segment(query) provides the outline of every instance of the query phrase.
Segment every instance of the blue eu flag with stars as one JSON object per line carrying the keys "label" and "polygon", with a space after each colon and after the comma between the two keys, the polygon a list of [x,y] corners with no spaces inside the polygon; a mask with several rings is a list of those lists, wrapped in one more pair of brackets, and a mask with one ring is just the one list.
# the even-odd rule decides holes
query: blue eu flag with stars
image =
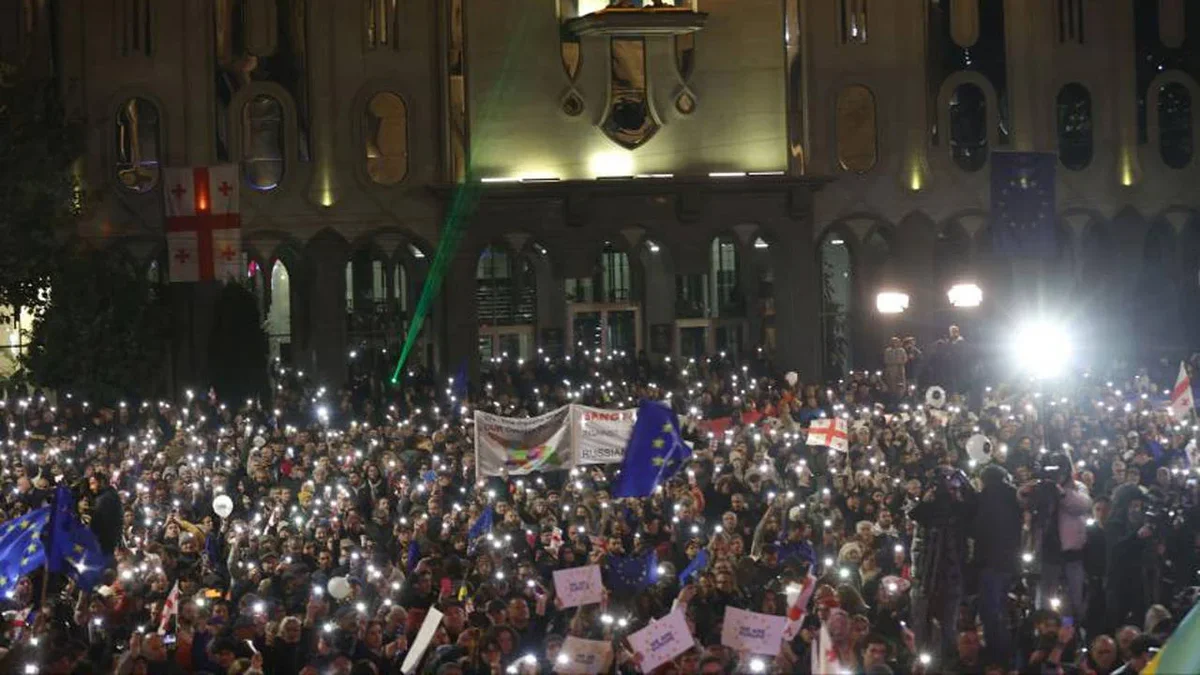
{"label": "blue eu flag with stars", "polygon": [[618,478],[612,494],[614,498],[645,497],[650,496],[661,482],[671,477],[691,455],[691,448],[684,443],[681,437],[677,417],[669,407],[657,402],[643,401],[639,407],[637,419],[628,442]]}
{"label": "blue eu flag with stars", "polygon": [[47,568],[54,573],[63,573],[75,580],[78,588],[91,589],[100,582],[102,573],[108,563],[96,537],[89,527],[83,524],[77,515],[75,499],[65,486],[60,485],[56,490],[45,538]]}
{"label": "blue eu flag with stars", "polygon": [[612,555],[608,556],[603,569],[605,586],[615,594],[620,595],[634,594],[645,589],[657,582],[658,578],[658,561],[656,551],[652,549],[646,553],[641,555],[620,556]]}
{"label": "blue eu flag with stars", "polygon": [[41,535],[50,517],[50,507],[42,507],[24,515],[0,524],[0,593],[7,595],[12,593],[20,579],[43,565],[47,559],[41,539]]}
{"label": "blue eu flag with stars", "polygon": [[1023,152],[992,152],[991,169],[991,210],[993,217],[991,228],[993,252],[1000,255],[1034,258],[1049,258],[1058,255],[1058,232],[1056,216],[1056,179],[1057,155],[1049,153]]}

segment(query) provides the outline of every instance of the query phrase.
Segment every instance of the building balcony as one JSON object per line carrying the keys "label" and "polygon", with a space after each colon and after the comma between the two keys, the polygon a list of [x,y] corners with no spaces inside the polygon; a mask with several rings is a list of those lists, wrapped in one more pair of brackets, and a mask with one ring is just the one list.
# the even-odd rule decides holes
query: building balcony
{"label": "building balcony", "polygon": [[577,36],[632,37],[681,35],[698,31],[704,27],[708,14],[697,11],[695,0],[633,0],[617,0],[585,14],[587,7],[581,7],[580,15],[565,19],[566,30]]}

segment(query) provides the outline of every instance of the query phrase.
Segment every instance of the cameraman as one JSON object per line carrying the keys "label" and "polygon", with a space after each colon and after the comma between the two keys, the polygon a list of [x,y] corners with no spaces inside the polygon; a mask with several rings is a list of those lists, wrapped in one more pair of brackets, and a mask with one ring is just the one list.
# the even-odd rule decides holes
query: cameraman
{"label": "cameraman", "polygon": [[1083,552],[1087,537],[1086,519],[1093,505],[1085,486],[1073,478],[1070,458],[1061,452],[1047,455],[1041,467],[1039,480],[1022,487],[1018,494],[1023,504],[1032,514],[1032,546],[1041,552],[1041,574],[1037,597],[1037,608],[1051,609],[1050,599],[1064,579],[1067,593],[1065,605],[1060,611],[1064,617],[1083,619],[1085,612]]}
{"label": "cameraman", "polygon": [[964,575],[967,556],[967,535],[975,513],[977,496],[966,475],[962,471],[943,464],[935,469],[934,484],[910,510],[909,515],[918,525],[912,546],[913,570],[913,618],[917,642],[925,645],[932,641],[930,629],[931,621],[936,618],[941,628],[939,648],[942,654],[949,655],[955,647],[958,633],[957,625],[960,605],[964,596]]}

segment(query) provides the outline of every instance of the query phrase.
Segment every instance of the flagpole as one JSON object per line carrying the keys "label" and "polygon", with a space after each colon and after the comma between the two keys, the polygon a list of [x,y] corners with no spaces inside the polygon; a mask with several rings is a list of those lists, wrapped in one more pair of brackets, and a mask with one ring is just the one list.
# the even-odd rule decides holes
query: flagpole
{"label": "flagpole", "polygon": [[[44,554],[43,575],[39,602],[37,607],[40,612],[46,604],[48,593],[49,581],[51,573],[49,564],[51,560],[52,551],[50,545],[53,541],[53,529],[50,537],[46,537],[46,531],[44,528],[42,534],[42,542]],[[57,515],[58,499],[58,490],[56,489],[52,495],[50,515],[47,520],[47,528],[51,528],[54,525],[55,515]]]}

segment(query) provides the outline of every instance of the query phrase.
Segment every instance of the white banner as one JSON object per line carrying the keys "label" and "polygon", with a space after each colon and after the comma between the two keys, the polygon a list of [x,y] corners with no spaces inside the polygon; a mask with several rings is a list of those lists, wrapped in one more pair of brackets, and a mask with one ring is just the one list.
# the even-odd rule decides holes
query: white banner
{"label": "white banner", "polygon": [[636,409],[601,409],[578,405],[572,405],[573,442],[576,461],[579,465],[596,464],[609,464],[621,462],[636,419]]}
{"label": "white banner", "polygon": [[682,609],[678,609],[657,621],[652,620],[649,626],[629,636],[629,642],[635,653],[635,659],[643,673],[649,673],[660,665],[669,661],[692,647],[695,643],[689,629]]}
{"label": "white banner", "polygon": [[570,444],[570,406],[564,406],[549,413],[529,418],[512,418],[476,411],[474,417],[475,427],[476,466],[478,476],[523,475],[539,471],[551,471],[569,469],[574,465]]}
{"label": "white banner", "polygon": [[737,651],[767,656],[776,656],[780,652],[782,636],[787,624],[787,617],[746,611],[727,605],[722,626],[722,637],[721,644],[732,648]]}
{"label": "white banner", "polygon": [[553,576],[557,596],[561,599],[563,608],[569,608],[589,604],[602,603],[603,595],[603,586],[600,568],[597,564],[554,571]]}
{"label": "white banner", "polygon": [[562,644],[553,672],[569,675],[595,675],[608,671],[612,658],[612,647],[610,642],[583,639],[572,636],[568,636]]}

